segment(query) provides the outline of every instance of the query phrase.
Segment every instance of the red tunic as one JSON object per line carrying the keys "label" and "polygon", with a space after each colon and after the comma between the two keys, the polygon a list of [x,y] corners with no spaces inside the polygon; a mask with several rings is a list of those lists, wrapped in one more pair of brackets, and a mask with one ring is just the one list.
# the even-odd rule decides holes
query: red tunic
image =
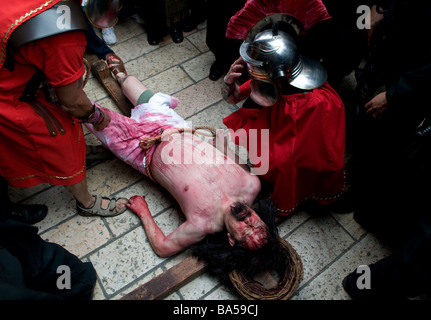
{"label": "red tunic", "polygon": [[[272,191],[271,197],[282,214],[291,214],[297,206],[307,199],[314,199],[321,203],[326,203],[338,197],[344,190],[344,168],[345,128],[344,105],[336,92],[327,83],[321,87],[310,92],[288,95],[280,95],[278,102],[271,107],[259,109],[248,109],[242,108],[227,117],[223,121],[226,126],[235,131],[242,128],[250,141],[242,146],[249,150],[253,147],[269,154],[265,157],[255,152],[250,152],[250,161],[259,168],[268,168],[267,172],[263,171],[260,176],[262,182],[268,185]],[[260,129],[268,129],[269,135],[268,145],[265,140]],[[257,140],[251,137],[251,129],[257,129]],[[240,90],[249,90],[247,83]],[[269,163],[258,163],[267,159]]]}
{"label": "red tunic", "polygon": [[[55,86],[63,86],[71,83],[82,77],[85,71],[83,64],[83,55],[86,45],[86,39],[84,32],[71,31],[36,41],[23,46],[14,55],[15,64],[12,72],[4,67],[0,68],[0,175],[4,177],[12,187],[28,187],[42,183],[49,183],[55,185],[70,185],[78,183],[84,178],[86,173],[85,162],[85,142],[81,125],[67,113],[56,105],[46,101],[43,93],[39,93],[37,100],[46,106],[51,112],[62,124],[66,131],[64,135],[51,136],[44,121],[29,104],[18,101],[26,85],[38,67],[46,75],[50,83]],[[59,1],[47,1],[50,6]],[[37,1],[25,1],[23,5],[28,3]],[[13,2],[16,6],[22,2]],[[1,26],[4,32],[4,22]]]}

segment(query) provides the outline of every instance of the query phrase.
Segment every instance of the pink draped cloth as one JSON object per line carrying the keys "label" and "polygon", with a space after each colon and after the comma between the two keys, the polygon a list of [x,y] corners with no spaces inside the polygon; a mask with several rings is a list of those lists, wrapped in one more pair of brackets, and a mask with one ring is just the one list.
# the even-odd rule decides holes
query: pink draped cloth
{"label": "pink draped cloth", "polygon": [[[190,128],[186,121],[182,118],[172,109],[176,107],[178,99],[162,93],[158,93],[150,98],[149,102],[137,106],[132,109],[131,117],[129,118],[109,109],[98,106],[112,118],[107,128],[97,132],[90,123],[84,125],[100,140],[104,146],[108,148],[120,159],[147,176],[146,169],[146,150],[142,149],[139,145],[140,140],[147,137],[154,137],[160,134],[162,130],[175,129]],[[157,144],[151,148],[149,153],[150,161]]]}

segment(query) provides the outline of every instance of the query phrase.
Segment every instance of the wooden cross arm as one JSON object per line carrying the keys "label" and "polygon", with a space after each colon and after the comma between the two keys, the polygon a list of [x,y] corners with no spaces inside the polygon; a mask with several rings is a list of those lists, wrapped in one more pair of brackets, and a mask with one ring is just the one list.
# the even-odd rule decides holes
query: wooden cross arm
{"label": "wooden cross arm", "polygon": [[206,264],[198,260],[197,258],[190,256],[158,276],[137,288],[120,299],[123,300],[156,300],[164,298],[203,273],[206,268]]}

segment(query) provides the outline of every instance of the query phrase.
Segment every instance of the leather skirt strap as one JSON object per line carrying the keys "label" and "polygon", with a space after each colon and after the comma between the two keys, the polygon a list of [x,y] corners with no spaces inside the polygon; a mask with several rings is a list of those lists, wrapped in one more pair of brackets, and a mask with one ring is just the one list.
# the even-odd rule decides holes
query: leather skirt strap
{"label": "leather skirt strap", "polygon": [[61,123],[44,105],[37,101],[29,101],[28,104],[31,105],[36,112],[44,121],[51,136],[57,136],[58,132],[62,135],[63,135],[67,132]]}

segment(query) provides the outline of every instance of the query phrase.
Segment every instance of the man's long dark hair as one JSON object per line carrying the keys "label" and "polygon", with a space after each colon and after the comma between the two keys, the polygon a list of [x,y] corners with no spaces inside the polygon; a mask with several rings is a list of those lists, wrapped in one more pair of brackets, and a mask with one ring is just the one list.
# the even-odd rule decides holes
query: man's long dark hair
{"label": "man's long dark hair", "polygon": [[191,247],[192,254],[200,260],[207,264],[207,271],[211,274],[217,277],[226,285],[230,285],[229,272],[237,270],[250,277],[267,270],[273,270],[280,272],[284,269],[286,262],[286,255],[288,254],[279,241],[278,230],[275,222],[276,208],[270,198],[259,200],[257,213],[268,227],[268,233],[267,244],[260,249],[251,251],[246,249],[237,243],[232,247],[229,243],[227,236],[226,231],[208,235],[205,239]]}

